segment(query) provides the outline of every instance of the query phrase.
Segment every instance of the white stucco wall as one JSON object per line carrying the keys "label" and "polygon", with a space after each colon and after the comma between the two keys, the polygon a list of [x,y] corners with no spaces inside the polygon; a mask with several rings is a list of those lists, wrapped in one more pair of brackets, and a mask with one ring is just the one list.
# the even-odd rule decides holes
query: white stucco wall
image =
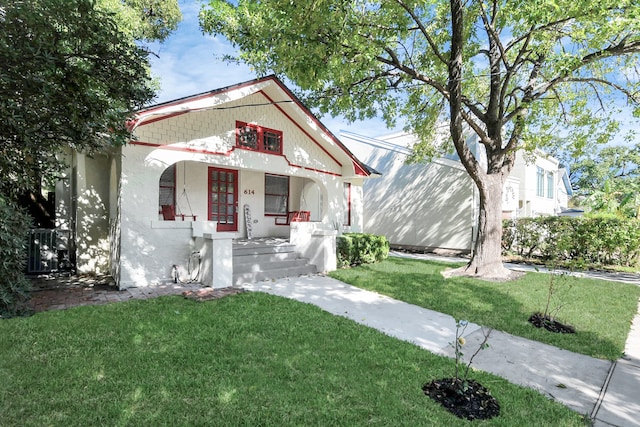
{"label": "white stucco wall", "polygon": [[[137,141],[122,148],[120,186],[120,275],[118,279],[120,287],[147,286],[170,280],[173,264],[184,269],[195,246],[190,218],[186,221],[163,221],[158,212],[159,184],[160,175],[169,165],[176,164],[176,199],[178,210],[184,213],[196,215],[198,223],[207,221],[208,179],[209,166],[238,170],[238,231],[227,233],[234,238],[246,237],[243,208],[246,203],[251,207],[253,237],[274,236],[289,237],[289,226],[275,225],[275,217],[264,215],[264,173],[290,176],[290,210],[304,209],[312,211],[312,219],[328,227],[342,220],[343,175],[347,165],[341,165],[279,110],[271,106],[254,107],[249,105],[266,102],[260,93],[228,105],[246,105],[246,108],[192,112],[138,126],[135,132]],[[283,155],[274,155],[236,148],[235,126],[238,120],[283,131]],[[304,192],[304,188],[315,188],[315,198]],[[352,213],[355,218],[362,217],[362,211]]]}
{"label": "white stucco wall", "polygon": [[74,157],[73,167],[77,172],[73,190],[76,216],[75,221],[76,251],[76,266],[78,273],[109,274],[110,255],[109,232],[110,181],[111,157],[103,154],[97,154],[90,157],[78,152]]}
{"label": "white stucco wall", "polygon": [[[528,216],[555,215],[560,212],[560,203],[558,199],[558,193],[559,185],[561,185],[558,162],[555,158],[538,153],[535,155],[527,155],[522,151],[518,151],[516,155],[516,161],[510,175],[520,179],[519,196],[519,205],[518,216]],[[546,172],[543,179],[544,187],[543,196],[537,196],[537,168],[540,167]],[[554,174],[554,188],[553,197],[548,197],[547,192],[547,180],[546,173],[550,172]]]}
{"label": "white stucco wall", "polygon": [[350,150],[366,163],[382,173],[382,177],[369,180],[363,186],[364,212],[364,232],[385,235],[392,245],[431,248],[442,248],[468,251],[471,247],[475,210],[473,183],[461,166],[454,161],[439,159],[431,163],[410,165],[406,164],[408,150],[383,144],[370,144],[365,141],[349,138],[343,135],[342,139]]}
{"label": "white stucco wall", "polygon": [[74,155],[71,151],[67,149],[57,155],[58,159],[64,162],[68,166],[65,172],[56,183],[55,190],[55,227],[61,230],[69,231],[72,227],[73,220],[74,200],[75,199],[73,191],[74,185],[74,175],[73,171]]}

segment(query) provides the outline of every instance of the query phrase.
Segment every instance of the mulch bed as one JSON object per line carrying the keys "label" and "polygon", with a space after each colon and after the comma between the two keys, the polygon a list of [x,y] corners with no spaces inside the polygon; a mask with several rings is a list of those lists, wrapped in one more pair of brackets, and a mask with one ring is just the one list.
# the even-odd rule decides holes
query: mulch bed
{"label": "mulch bed", "polygon": [[538,312],[533,314],[529,317],[528,322],[532,324],[538,328],[544,328],[550,332],[559,333],[576,333],[574,326],[564,324],[560,322],[552,317],[543,315],[543,314]]}
{"label": "mulch bed", "polygon": [[482,419],[489,419],[500,415],[500,405],[487,389],[477,382],[473,380],[466,380],[466,388],[462,379],[451,378],[444,378],[446,379],[435,380],[424,385],[422,389],[427,396],[439,403],[450,412],[460,418],[469,420]]}
{"label": "mulch bed", "polygon": [[243,288],[227,287],[225,288],[205,288],[194,291],[184,291],[182,294],[185,298],[200,302],[218,299],[226,296],[233,295],[241,293],[246,292]]}

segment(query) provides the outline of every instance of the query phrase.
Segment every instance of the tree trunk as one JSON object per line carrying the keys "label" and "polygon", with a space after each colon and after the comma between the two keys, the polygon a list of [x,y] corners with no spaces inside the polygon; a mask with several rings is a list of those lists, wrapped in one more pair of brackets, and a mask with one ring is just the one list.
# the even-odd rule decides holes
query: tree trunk
{"label": "tree trunk", "polygon": [[502,261],[502,197],[503,179],[502,174],[486,174],[482,179],[483,184],[479,190],[480,197],[477,239],[471,260],[465,268],[467,274],[493,280],[506,280],[510,278],[512,272],[505,268]]}
{"label": "tree trunk", "polygon": [[442,274],[446,277],[461,276],[475,277],[493,281],[506,281],[516,278],[520,275],[508,269],[502,263],[502,195],[503,179],[502,174],[487,174],[475,181],[481,181],[479,211],[477,239],[474,248],[471,260],[466,266],[457,269],[447,270]]}
{"label": "tree trunk", "polygon": [[[510,271],[503,266],[501,253],[502,227],[502,190],[505,178],[509,174],[510,167],[505,167],[505,160],[509,160],[508,165],[512,163],[514,154],[508,155],[502,151],[501,124],[497,113],[498,103],[493,103],[493,112],[487,118],[487,137],[492,143],[488,145],[484,141],[487,152],[487,159],[489,166],[485,170],[479,161],[474,157],[466,143],[466,139],[463,134],[463,108],[461,87],[463,60],[464,21],[463,16],[464,6],[462,0],[450,0],[452,28],[450,59],[448,66],[449,77],[448,84],[450,115],[450,132],[454,145],[462,163],[479,190],[480,196],[480,206],[478,224],[478,234],[472,258],[468,265],[459,269],[445,271],[445,276],[461,275],[477,277],[490,280],[507,280],[513,277]],[[494,145],[497,149],[489,150]]]}

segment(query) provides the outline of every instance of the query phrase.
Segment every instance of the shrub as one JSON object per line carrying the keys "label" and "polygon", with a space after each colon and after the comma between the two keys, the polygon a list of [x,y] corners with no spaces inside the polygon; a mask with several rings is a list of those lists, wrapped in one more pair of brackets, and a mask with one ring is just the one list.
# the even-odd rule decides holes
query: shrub
{"label": "shrub", "polygon": [[379,262],[387,258],[389,251],[389,242],[385,236],[363,233],[345,233],[337,237],[337,263],[339,267]]}
{"label": "shrub", "polygon": [[355,258],[354,251],[354,244],[353,239],[351,233],[338,236],[336,244],[337,248],[337,265],[339,268],[346,267],[351,265],[351,260]]}
{"label": "shrub", "polygon": [[26,246],[30,223],[30,217],[18,207],[0,195],[0,317],[10,317],[27,314],[28,310],[26,303],[28,299],[31,285],[24,275],[26,256]]}
{"label": "shrub", "polygon": [[543,233],[541,225],[537,222],[535,218],[522,218],[516,221],[515,239],[517,243],[516,246],[518,254],[522,256],[531,257],[538,249],[543,240]]}
{"label": "shrub", "polygon": [[503,221],[502,248],[503,252],[511,252],[516,242],[516,220],[508,219]]}
{"label": "shrub", "polygon": [[565,261],[576,265],[593,264],[627,266],[638,266],[640,261],[640,220],[632,219],[598,215],[598,216],[572,218],[568,217],[552,217],[522,218],[512,221],[505,221],[503,225],[503,248],[505,252],[512,252],[528,258],[538,258],[544,261]]}

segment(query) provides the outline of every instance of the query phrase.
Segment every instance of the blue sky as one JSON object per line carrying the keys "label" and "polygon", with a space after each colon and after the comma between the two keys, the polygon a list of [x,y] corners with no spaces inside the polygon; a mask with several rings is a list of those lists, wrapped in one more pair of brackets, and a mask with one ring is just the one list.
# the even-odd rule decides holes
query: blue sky
{"label": "blue sky", "polygon": [[[153,75],[159,79],[161,87],[159,94],[154,103],[160,103],[258,78],[246,65],[229,64],[219,59],[226,54],[234,54],[234,49],[226,39],[202,34],[198,24],[198,14],[201,2],[187,1],[179,1],[184,18],[179,27],[163,44],[151,44],[151,50],[159,56],[150,55]],[[390,133],[382,120],[371,120],[349,124],[344,118],[326,116],[318,118],[338,137],[341,129],[371,137]]]}
{"label": "blue sky", "polygon": [[[150,55],[153,74],[159,79],[161,87],[156,103],[163,102],[247,81],[257,77],[247,65],[226,63],[221,58],[226,54],[234,54],[235,50],[225,38],[203,35],[198,24],[198,13],[200,9],[200,1],[180,0],[179,2],[184,18],[179,27],[163,44],[151,44],[151,49],[158,57]],[[342,117],[323,116],[318,118],[338,137],[342,130],[370,137],[374,137],[390,133],[398,129],[387,129],[383,121],[374,119],[361,122],[349,123]],[[622,130],[621,134],[636,127],[636,120],[623,120]],[[614,144],[622,144],[622,135],[614,139]]]}

